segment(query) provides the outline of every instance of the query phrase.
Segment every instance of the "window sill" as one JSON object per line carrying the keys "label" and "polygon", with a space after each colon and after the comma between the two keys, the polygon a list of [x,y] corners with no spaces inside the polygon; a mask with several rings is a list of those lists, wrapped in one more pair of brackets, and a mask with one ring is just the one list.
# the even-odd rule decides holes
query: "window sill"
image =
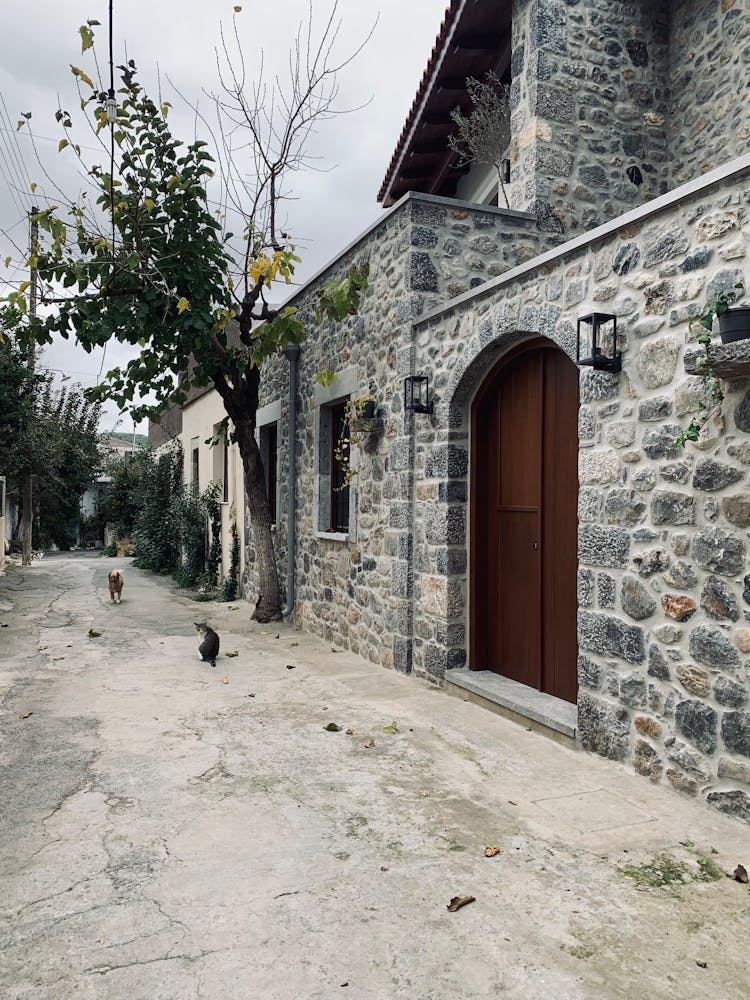
{"label": "window sill", "polygon": [[325,531],[318,531],[314,534],[316,538],[330,541],[343,542],[347,543],[351,541],[351,536],[349,532],[345,533]]}

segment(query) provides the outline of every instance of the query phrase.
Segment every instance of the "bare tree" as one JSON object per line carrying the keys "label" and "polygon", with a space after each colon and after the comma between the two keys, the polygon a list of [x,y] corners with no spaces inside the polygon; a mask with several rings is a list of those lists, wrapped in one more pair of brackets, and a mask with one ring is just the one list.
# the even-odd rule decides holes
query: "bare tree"
{"label": "bare tree", "polygon": [[510,87],[501,81],[495,73],[490,70],[482,81],[472,77],[466,79],[466,88],[474,109],[468,115],[464,115],[458,106],[449,114],[459,132],[448,137],[449,148],[460,156],[460,166],[476,162],[484,163],[496,169],[498,181],[498,191],[502,193],[507,209],[509,204],[502,176],[502,160],[506,158],[510,139]]}

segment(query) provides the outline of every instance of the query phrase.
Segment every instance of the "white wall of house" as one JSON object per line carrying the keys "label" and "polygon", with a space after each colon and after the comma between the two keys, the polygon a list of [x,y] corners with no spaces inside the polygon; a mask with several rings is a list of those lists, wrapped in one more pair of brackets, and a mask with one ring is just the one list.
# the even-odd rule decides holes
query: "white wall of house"
{"label": "white wall of house", "polygon": [[226,415],[218,393],[212,391],[191,402],[183,409],[180,439],[183,448],[184,468],[184,481],[189,484],[195,483],[199,492],[204,492],[212,482],[217,482],[221,489],[220,499],[222,511],[222,576],[226,577],[230,570],[232,541],[231,534],[232,524],[236,523],[240,541],[240,578],[244,569],[245,533],[245,507],[242,463],[237,446],[233,444],[228,445],[225,463],[224,447],[221,443],[213,447],[205,442],[217,434],[218,426]]}

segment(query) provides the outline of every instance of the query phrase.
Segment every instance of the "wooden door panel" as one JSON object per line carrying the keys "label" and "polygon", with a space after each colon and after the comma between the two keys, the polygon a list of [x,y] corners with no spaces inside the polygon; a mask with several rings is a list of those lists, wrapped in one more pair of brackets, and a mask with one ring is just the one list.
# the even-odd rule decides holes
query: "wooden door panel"
{"label": "wooden door panel", "polygon": [[577,510],[578,488],[577,468],[578,450],[578,371],[561,352],[546,352],[544,383],[542,532],[544,541],[542,598],[543,662],[542,690],[573,703],[577,702]]}
{"label": "wooden door panel", "polygon": [[540,584],[540,556],[539,539],[540,516],[538,510],[509,509],[503,506],[498,513],[498,566],[500,570],[498,592],[498,665],[503,675],[538,689],[541,683]]}

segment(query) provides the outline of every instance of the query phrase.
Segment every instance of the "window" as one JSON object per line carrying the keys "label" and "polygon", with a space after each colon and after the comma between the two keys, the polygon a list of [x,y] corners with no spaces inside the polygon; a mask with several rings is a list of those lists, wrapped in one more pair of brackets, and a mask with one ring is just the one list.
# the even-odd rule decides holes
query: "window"
{"label": "window", "polygon": [[260,449],[265,479],[266,490],[269,503],[272,525],[277,523],[278,466],[278,425],[276,421],[260,427]]}
{"label": "window", "polygon": [[228,503],[229,501],[229,443],[227,438],[225,435],[223,445],[223,502]]}
{"label": "window", "polygon": [[199,488],[199,439],[194,437],[191,441],[191,483],[197,488]]}
{"label": "window", "polygon": [[228,435],[220,423],[213,425],[212,436],[212,444],[213,482],[219,486],[222,501],[226,503],[229,499]]}
{"label": "window", "polygon": [[330,438],[330,513],[329,532],[347,533],[349,529],[349,506],[350,496],[348,471],[349,471],[350,448],[346,412],[346,400],[329,406],[331,431]]}
{"label": "window", "polygon": [[315,438],[316,489],[313,501],[314,527],[318,538],[339,541],[354,542],[357,530],[357,504],[356,473],[359,460],[359,449],[349,449],[349,435],[346,423],[347,401],[362,394],[358,368],[353,366],[336,373],[336,380],[327,386],[315,385],[314,398],[316,411]]}

